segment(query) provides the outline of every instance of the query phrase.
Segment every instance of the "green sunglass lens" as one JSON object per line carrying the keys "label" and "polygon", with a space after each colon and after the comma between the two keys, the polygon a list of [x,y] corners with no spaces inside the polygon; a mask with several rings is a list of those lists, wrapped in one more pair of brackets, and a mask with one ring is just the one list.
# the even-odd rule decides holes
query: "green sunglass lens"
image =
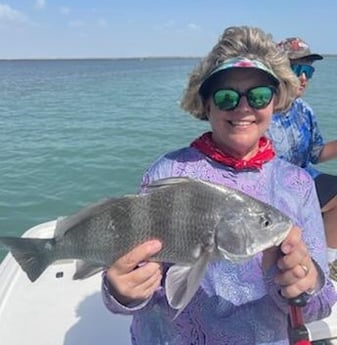
{"label": "green sunglass lens", "polygon": [[252,89],[248,91],[247,98],[249,103],[253,108],[260,109],[265,107],[270,103],[273,96],[273,91],[270,87],[260,86],[262,87],[257,87]]}
{"label": "green sunglass lens", "polygon": [[222,89],[224,90],[219,90],[213,95],[214,103],[220,110],[229,110],[235,108],[239,102],[240,96],[236,91],[227,89],[228,90]]}
{"label": "green sunglass lens", "polygon": [[214,93],[213,98],[214,103],[220,110],[227,111],[232,110],[237,107],[240,101],[241,96],[246,96],[249,104],[252,108],[257,109],[261,109],[267,107],[273,98],[274,90],[272,87],[266,86],[260,86],[249,89],[246,93],[241,94],[237,91],[232,89],[222,89],[218,90]]}

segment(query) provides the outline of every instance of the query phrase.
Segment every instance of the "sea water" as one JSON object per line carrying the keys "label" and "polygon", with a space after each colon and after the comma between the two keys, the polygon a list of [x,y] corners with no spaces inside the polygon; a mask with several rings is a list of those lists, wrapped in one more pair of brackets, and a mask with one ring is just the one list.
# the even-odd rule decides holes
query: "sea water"
{"label": "sea water", "polygon": [[[179,103],[189,74],[200,59],[164,58],[160,59],[137,59],[0,61],[0,235],[20,235],[29,228],[40,223],[73,213],[83,206],[108,196],[118,196],[137,191],[142,174],[152,161],[165,152],[187,145],[196,137],[210,128],[207,122],[197,120],[180,110]],[[328,140],[337,138],[337,57],[328,57],[316,64],[316,72],[305,97],[315,110],[323,136]],[[336,160],[320,166],[326,172],[337,173]],[[0,259],[6,253],[2,249]]]}
{"label": "sea water", "polygon": [[[209,128],[208,123],[196,120],[179,109],[179,102],[190,71],[199,60],[195,59],[126,59],[122,60],[60,60],[38,61],[0,61],[0,234],[18,236],[31,227],[40,223],[73,213],[83,206],[102,198],[136,192],[145,169],[161,154],[188,145],[196,137]],[[317,70],[305,97],[316,111],[321,131],[327,140],[335,139],[337,135],[337,74],[337,58],[331,57],[317,63]],[[130,344],[129,319],[111,315],[111,331],[119,344]],[[320,166],[326,172],[337,173],[337,165],[335,161]],[[79,330],[86,321],[81,319],[76,326]],[[0,261],[7,251],[0,249]]]}

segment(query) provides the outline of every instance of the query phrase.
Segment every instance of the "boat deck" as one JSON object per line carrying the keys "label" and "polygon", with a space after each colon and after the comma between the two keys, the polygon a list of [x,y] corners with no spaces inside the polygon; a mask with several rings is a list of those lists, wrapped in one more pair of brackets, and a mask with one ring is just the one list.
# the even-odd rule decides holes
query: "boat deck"
{"label": "boat deck", "polygon": [[[76,345],[111,344],[130,345],[130,335],[129,331],[130,317],[114,315],[107,311],[102,302],[100,290],[101,278],[99,274],[82,281],[74,281],[72,277],[75,270],[75,261],[71,260],[56,263],[50,266],[33,285],[20,268],[9,253],[0,265],[0,338],[1,344],[12,345]],[[309,324],[308,328],[311,340],[316,340],[330,338],[336,338],[330,344],[337,344],[337,305],[329,318]],[[37,226],[26,232],[24,236],[45,237],[51,237],[54,230],[55,220]]]}

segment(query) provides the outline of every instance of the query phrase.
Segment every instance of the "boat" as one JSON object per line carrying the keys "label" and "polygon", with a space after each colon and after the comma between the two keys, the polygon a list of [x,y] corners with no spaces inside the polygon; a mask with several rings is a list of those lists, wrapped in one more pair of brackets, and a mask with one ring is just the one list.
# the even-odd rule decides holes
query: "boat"
{"label": "boat", "polygon": [[[65,260],[53,263],[44,272],[34,284],[30,281],[9,252],[0,265],[0,343],[6,345],[83,345],[104,344],[131,345],[129,328],[131,321],[130,316],[112,314],[105,308],[101,296],[101,274],[97,274],[87,279],[79,281],[72,279],[76,266],[76,260]],[[318,344],[337,345],[337,304],[328,318],[307,324],[305,326],[311,341]],[[53,220],[36,226],[26,231],[22,237],[49,238],[53,236],[56,222]]]}

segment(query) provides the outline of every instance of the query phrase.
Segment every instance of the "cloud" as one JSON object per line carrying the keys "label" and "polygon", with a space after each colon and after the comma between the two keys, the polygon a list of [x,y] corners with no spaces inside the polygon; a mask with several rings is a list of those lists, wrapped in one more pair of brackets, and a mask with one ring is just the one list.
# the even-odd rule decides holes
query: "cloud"
{"label": "cloud", "polygon": [[71,10],[69,9],[71,8],[63,6],[61,7],[60,8],[60,13],[66,16],[67,16],[69,15]]}
{"label": "cloud", "polygon": [[201,31],[201,27],[198,25],[193,23],[189,23],[187,26],[189,30],[190,29],[192,31]]}
{"label": "cloud", "polygon": [[109,26],[106,20],[102,18],[100,18],[99,20],[98,18],[97,25],[101,28],[107,28]]}
{"label": "cloud", "polygon": [[167,28],[171,28],[175,26],[175,21],[173,20],[169,20],[169,21],[163,24],[163,27]]}
{"label": "cloud", "polygon": [[40,10],[41,9],[45,8],[46,6],[46,1],[44,0],[36,0],[35,3],[35,8]]}
{"label": "cloud", "polygon": [[203,31],[201,26],[194,23],[186,23],[182,26],[177,23],[173,20],[169,20],[165,22],[164,22],[159,25],[158,25],[153,28],[157,31],[166,32],[172,32],[174,31],[180,34],[181,33],[188,33],[199,32]]}
{"label": "cloud", "polygon": [[154,30],[157,31],[167,31],[165,32],[175,29],[176,24],[174,20],[171,20],[164,22],[154,26]]}
{"label": "cloud", "polygon": [[0,26],[4,27],[11,26],[19,26],[30,23],[28,19],[23,13],[12,8],[9,5],[5,4],[0,4]]}
{"label": "cloud", "polygon": [[83,21],[79,20],[73,20],[68,23],[70,27],[76,28],[80,28],[84,26],[85,25]]}

